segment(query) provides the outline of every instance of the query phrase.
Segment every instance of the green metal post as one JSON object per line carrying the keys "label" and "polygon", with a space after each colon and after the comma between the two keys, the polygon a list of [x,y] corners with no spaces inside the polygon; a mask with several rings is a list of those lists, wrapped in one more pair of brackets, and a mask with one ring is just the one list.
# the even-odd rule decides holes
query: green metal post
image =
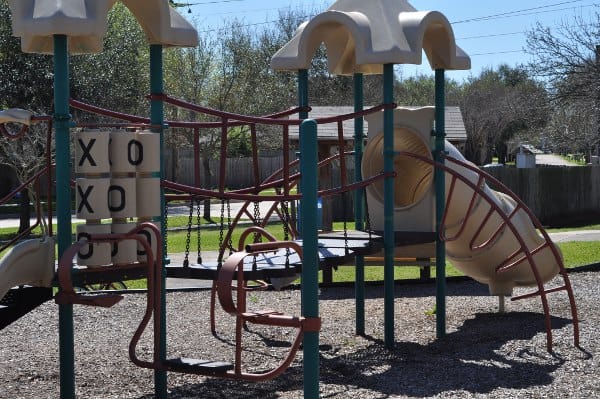
{"label": "green metal post", "polygon": [[[309,103],[308,88],[308,70],[304,69],[298,71],[298,107],[308,107]],[[302,111],[298,114],[300,119],[308,119],[308,111]]]}
{"label": "green metal post", "polygon": [[[356,318],[355,323],[357,335],[365,335],[365,313],[364,309],[365,303],[365,281],[364,256],[356,256],[355,261],[355,306]],[[354,119],[355,181],[362,181],[362,174],[361,167],[363,155],[364,127],[364,122],[363,117]],[[355,191],[354,204],[355,229],[360,231],[364,229],[364,189],[360,188]],[[364,106],[363,77],[362,73],[354,73],[354,111],[358,112],[362,111]]]}
{"label": "green metal post", "polygon": [[[298,70],[297,79],[298,107],[305,108],[309,106],[308,83],[308,72],[305,68],[301,70]],[[299,233],[300,239],[302,236],[302,221],[298,218],[296,221],[297,225],[296,227]],[[299,119],[308,119],[308,111],[299,111]],[[297,187],[298,193],[302,193],[301,180]],[[298,151],[297,156],[299,158],[301,158],[301,151]],[[301,207],[298,208],[301,210]]]}
{"label": "green metal post", "polygon": [[[436,334],[438,338],[445,336],[446,332],[446,286],[445,265],[446,261],[445,248],[445,244],[440,238],[441,223],[445,205],[445,172],[441,169],[436,167],[434,177],[436,200],[436,230],[437,234],[436,249]],[[443,152],[445,149],[445,71],[442,69],[435,69],[435,142],[434,161],[444,164]]]}
{"label": "green metal post", "polygon": [[[394,347],[394,250],[395,245],[394,218],[394,177],[386,177],[384,180],[384,344],[386,348],[391,349]],[[384,172],[389,173],[394,172],[394,120],[393,109],[384,109],[384,147],[383,151],[384,163]],[[393,89],[394,79],[393,64],[384,64],[383,93],[384,91],[383,100],[385,104],[393,103]]]}
{"label": "green metal post", "polygon": [[[162,45],[150,45],[150,90],[152,94],[163,94],[163,50]],[[162,100],[152,99],[150,106],[150,117],[152,125],[161,126],[155,130],[160,136],[160,174],[161,180],[164,176],[164,158],[163,154],[164,142],[163,132],[164,116],[164,106]],[[166,270],[163,268],[161,276],[161,330],[159,352],[159,359],[163,361],[166,360],[166,330],[167,326],[166,319]],[[158,398],[167,398],[167,376],[166,372],[157,370],[154,374],[155,384],[155,396]],[[165,208],[165,202],[164,189],[161,188],[161,232],[163,237],[166,237]],[[167,253],[166,240],[163,240],[162,246],[164,255],[163,260]]]}
{"label": "green metal post", "polygon": [[[303,236],[303,259],[301,291],[302,295],[302,313],[304,317],[309,318],[319,317],[318,290],[318,254],[317,197],[317,184],[318,178],[317,165],[318,161],[317,140],[317,125],[314,120],[308,119],[302,122],[300,132],[300,141],[301,155],[300,164],[302,179],[301,219]],[[313,399],[319,398],[319,332],[305,332],[303,342],[303,356],[304,398]]]}
{"label": "green metal post", "polygon": [[[54,120],[55,132],[56,188],[57,243],[59,259],[72,244],[71,231],[70,144],[70,137],[69,126],[70,122],[69,105],[69,69],[68,38],[64,35],[54,35]],[[59,341],[60,363],[60,399],[75,398],[74,347],[73,305],[59,305]]]}

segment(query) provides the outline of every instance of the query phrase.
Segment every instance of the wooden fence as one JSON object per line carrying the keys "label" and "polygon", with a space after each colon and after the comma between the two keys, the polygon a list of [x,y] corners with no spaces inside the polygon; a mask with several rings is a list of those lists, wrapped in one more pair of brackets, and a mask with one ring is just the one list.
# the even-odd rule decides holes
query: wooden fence
{"label": "wooden fence", "polygon": [[577,167],[557,166],[549,166],[527,169],[519,169],[511,167],[501,167],[486,170],[511,189],[536,215],[542,223],[550,225],[564,225],[570,222],[592,222],[600,219],[600,166],[581,166]]}

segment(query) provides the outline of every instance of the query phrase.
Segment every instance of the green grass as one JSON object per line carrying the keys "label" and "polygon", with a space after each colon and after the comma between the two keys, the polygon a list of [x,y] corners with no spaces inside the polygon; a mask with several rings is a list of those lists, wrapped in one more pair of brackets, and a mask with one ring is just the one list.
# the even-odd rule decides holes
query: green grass
{"label": "green grass", "polygon": [[[557,243],[563,255],[564,264],[567,269],[596,263],[600,263],[600,241],[576,241],[570,242]],[[418,279],[420,274],[418,266],[412,267],[395,267],[394,272],[394,279]],[[333,279],[337,282],[350,282],[354,281],[355,271],[353,267],[339,267],[337,271],[334,271]],[[365,269],[365,281],[383,281],[383,266],[367,266]],[[459,271],[448,262],[446,264],[446,277],[465,275]],[[435,278],[435,268],[431,268],[431,276]]]}
{"label": "green grass", "polygon": [[596,263],[600,263],[600,242],[596,241],[575,241],[571,242],[557,243],[562,252],[565,266],[567,268],[571,268],[579,266],[592,264]]}
{"label": "green grass", "polygon": [[[569,268],[596,263],[600,263],[600,241],[596,242],[565,242],[557,244],[563,253],[565,266]],[[221,232],[219,226],[203,226],[201,231],[202,251],[213,251],[218,250]],[[186,231],[169,231],[167,244],[170,253],[184,252],[186,243]],[[354,282],[355,274],[355,267],[341,266],[333,273],[335,282]],[[419,278],[420,270],[416,267],[394,267],[394,279],[398,280]],[[365,281],[383,281],[383,266],[366,266],[365,271]],[[169,227],[186,227],[188,220],[188,216],[174,216],[169,218]],[[268,232],[283,240],[283,230],[281,224],[272,224],[267,227]],[[590,225],[577,228],[548,229],[549,232],[555,232],[575,230],[587,230],[600,229],[600,225]],[[446,276],[458,276],[463,274],[447,262],[446,271]],[[145,288],[145,279],[127,282],[128,288]],[[239,236],[244,229],[241,225],[236,231],[231,242],[237,247]],[[191,239],[191,252],[196,253],[196,233],[194,229]],[[14,234],[15,229],[5,229],[0,229],[0,236]],[[343,229],[343,223],[335,223],[334,228],[339,230]],[[435,277],[435,268],[432,268],[431,275]],[[349,229],[353,228],[353,223],[347,223]],[[75,225],[72,230],[75,231]]]}

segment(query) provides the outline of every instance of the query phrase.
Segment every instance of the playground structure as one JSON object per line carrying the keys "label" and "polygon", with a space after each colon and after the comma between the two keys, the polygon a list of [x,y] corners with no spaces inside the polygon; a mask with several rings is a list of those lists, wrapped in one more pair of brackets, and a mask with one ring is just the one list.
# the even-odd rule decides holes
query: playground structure
{"label": "playground structure", "polygon": [[[143,27],[151,47],[151,114],[149,118],[105,110],[68,98],[68,53],[99,51],[106,28],[106,15],[116,0],[63,2],[32,0],[11,2],[14,35],[21,36],[23,51],[55,54],[55,116],[34,118],[18,110],[0,114],[2,134],[17,137],[28,132],[26,126],[14,135],[3,124],[36,121],[49,123],[48,138],[55,127],[56,153],[56,190],[58,265],[57,276],[61,347],[61,397],[74,397],[72,304],[112,306],[122,298],[118,294],[79,294],[74,286],[147,277],[149,302],[130,345],[130,358],[137,366],[155,369],[156,397],[166,397],[166,372],[180,372],[254,381],[275,377],[286,369],[303,343],[305,397],[318,397],[319,372],[318,347],[318,270],[356,260],[356,333],[364,333],[364,256],[383,249],[385,268],[385,344],[390,348],[394,344],[393,265],[397,249],[427,244],[435,250],[437,283],[437,336],[445,335],[445,255],[463,272],[486,284],[494,295],[511,295],[513,286],[535,286],[535,292],[515,299],[540,296],[545,314],[548,351],[553,346],[547,293],[564,290],[568,295],[573,319],[574,341],[578,346],[578,321],[571,287],[559,252],[526,206],[511,194],[492,191],[485,180],[502,185],[463,159],[444,139],[444,70],[469,69],[470,59],[455,43],[450,23],[437,11],[417,11],[406,1],[377,0],[372,2],[341,0],[299,28],[292,40],[272,57],[272,68],[298,72],[298,108],[263,117],[245,116],[209,109],[168,96],[162,89],[162,46],[196,46],[196,31],[164,1],[123,0]],[[166,359],[168,337],[165,322],[165,276],[213,279],[215,300],[236,319],[236,360]],[[166,265],[166,202],[184,199],[192,204],[208,197],[222,201],[220,252],[216,262],[188,261],[189,249],[183,265]],[[161,178],[161,152],[166,126],[190,128],[197,142],[204,128],[222,130],[220,178],[216,191],[181,185]],[[327,47],[330,72],[355,76],[355,113],[317,120],[309,120],[308,69],[314,52],[322,42]],[[49,287],[48,268],[54,266],[52,237],[16,245],[0,262],[1,290],[28,283]],[[246,322],[297,330],[290,350],[277,368],[261,373],[243,369],[242,327]],[[423,50],[436,74],[436,106],[412,110],[398,108],[393,101],[393,64],[421,63]],[[302,273],[303,315],[247,310],[248,280],[293,278]],[[227,137],[230,127],[250,126],[256,184],[243,190],[225,190]],[[316,199],[350,191],[355,193],[355,231],[317,232]],[[260,125],[280,126],[285,166],[277,174],[263,178],[258,170],[256,140]],[[318,126],[329,123],[338,124],[341,152],[325,160],[317,160],[316,137]],[[384,73],[382,105],[365,110],[362,103],[362,75]],[[118,123],[71,129],[68,106],[118,119]],[[355,175],[353,184],[346,175],[342,120],[355,120]],[[340,187],[318,191],[316,169],[336,160],[341,165]],[[164,121],[163,109],[166,104],[213,116],[213,122]],[[138,358],[137,343],[152,320],[154,343],[152,360]],[[77,194],[76,213],[87,222],[79,228],[76,243],[72,243],[70,194],[72,182]],[[290,160],[289,126],[300,125],[301,160]],[[272,214],[280,215],[285,240],[277,240],[263,229]],[[245,213],[255,226],[245,231],[236,248],[231,235]],[[289,202],[300,200],[301,238],[289,210]],[[75,141],[76,179],[72,181],[68,163],[70,138]],[[266,216],[249,210],[260,201],[275,202]],[[238,215],[229,215],[230,200],[245,201]],[[543,285],[559,272],[564,284],[548,289]],[[49,157],[46,167],[26,184],[38,183],[42,173],[52,176]],[[363,117],[368,121],[369,141],[363,152]],[[263,190],[275,188],[274,195],[260,195]],[[45,237],[54,236],[50,222]],[[31,260],[18,254],[32,252]],[[300,184],[300,193],[292,193],[295,185]]]}

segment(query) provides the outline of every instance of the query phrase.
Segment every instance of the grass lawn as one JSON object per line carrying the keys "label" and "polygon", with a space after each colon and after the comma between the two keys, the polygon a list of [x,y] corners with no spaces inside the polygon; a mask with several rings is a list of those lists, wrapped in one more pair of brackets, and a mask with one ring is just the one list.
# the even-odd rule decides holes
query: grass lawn
{"label": "grass lawn", "polygon": [[[600,262],[600,241],[595,242],[564,242],[558,244],[563,254],[565,266],[569,268]],[[218,250],[221,230],[216,226],[203,226],[201,233],[202,251]],[[168,248],[170,253],[184,252],[186,243],[186,230],[170,231],[167,238]],[[333,274],[334,282],[349,282],[354,281],[355,271],[354,267],[341,266]],[[419,278],[419,267],[395,267],[394,274],[394,279],[414,279]],[[383,281],[383,266],[366,266],[365,271],[365,281]],[[188,220],[187,216],[174,216],[169,218],[168,227],[185,227]],[[272,234],[283,240],[283,230],[280,224],[272,224],[266,229]],[[600,225],[591,225],[573,229],[549,229],[548,232],[555,232],[584,229],[589,230],[600,229]],[[451,264],[447,262],[446,275],[451,276],[463,275],[460,271],[456,270]],[[145,279],[140,281],[128,282],[127,286],[131,288],[145,288]],[[196,253],[196,231],[194,230],[191,237],[191,252]],[[236,248],[239,236],[243,230],[243,227],[236,229],[232,242]],[[9,234],[13,234],[15,229],[0,229],[0,237],[5,237]],[[335,223],[333,228],[343,230],[343,223]],[[435,268],[432,268],[432,276],[435,276]],[[348,229],[352,227],[353,223],[348,223]]]}

